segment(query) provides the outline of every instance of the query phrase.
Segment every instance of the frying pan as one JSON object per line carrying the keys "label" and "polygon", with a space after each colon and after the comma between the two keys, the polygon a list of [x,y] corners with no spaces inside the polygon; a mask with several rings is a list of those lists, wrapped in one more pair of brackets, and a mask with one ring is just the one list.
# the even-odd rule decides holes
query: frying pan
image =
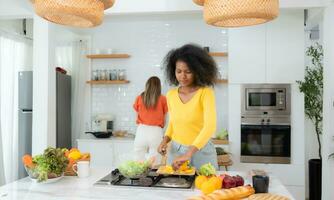
{"label": "frying pan", "polygon": [[98,131],[96,132],[85,132],[86,134],[90,134],[88,133],[92,134],[97,138],[108,138],[112,136],[112,132],[104,132]]}

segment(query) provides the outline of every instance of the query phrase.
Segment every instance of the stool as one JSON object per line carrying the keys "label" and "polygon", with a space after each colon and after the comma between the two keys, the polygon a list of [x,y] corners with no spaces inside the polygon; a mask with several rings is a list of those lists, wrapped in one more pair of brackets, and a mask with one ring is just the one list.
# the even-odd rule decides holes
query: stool
{"label": "stool", "polygon": [[220,169],[221,166],[224,166],[225,167],[225,171],[228,171],[228,166],[231,166],[233,164],[232,160],[227,161],[229,162],[222,162],[218,161],[218,165]]}

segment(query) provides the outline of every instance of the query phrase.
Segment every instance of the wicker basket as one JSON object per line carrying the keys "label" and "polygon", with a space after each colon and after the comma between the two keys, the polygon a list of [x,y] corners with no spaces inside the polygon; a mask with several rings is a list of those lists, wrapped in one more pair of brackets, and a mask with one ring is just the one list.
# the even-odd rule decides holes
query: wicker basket
{"label": "wicker basket", "polygon": [[204,1],[206,0],[193,0],[193,2],[201,6],[205,5],[204,4]]}
{"label": "wicker basket", "polygon": [[30,0],[33,4],[36,14],[49,21],[59,24],[85,28],[89,27],[93,27],[101,24],[103,19],[104,14],[104,10],[110,7],[114,4],[114,0],[61,0]]}
{"label": "wicker basket", "polygon": [[193,0],[196,4],[204,6],[203,13],[205,22],[209,24],[214,26],[225,27],[235,27],[246,26],[264,23],[274,19],[278,16],[279,12],[279,1],[277,0],[221,0]]}
{"label": "wicker basket", "polygon": [[229,154],[225,154],[223,155],[217,155],[218,164],[219,163],[227,163],[231,161]]}

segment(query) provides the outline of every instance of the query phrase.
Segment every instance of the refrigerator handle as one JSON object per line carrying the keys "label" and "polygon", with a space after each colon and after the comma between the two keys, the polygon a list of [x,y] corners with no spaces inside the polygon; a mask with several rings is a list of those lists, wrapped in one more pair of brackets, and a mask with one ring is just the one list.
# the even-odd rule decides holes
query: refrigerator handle
{"label": "refrigerator handle", "polygon": [[22,111],[22,113],[27,114],[32,113],[32,111]]}

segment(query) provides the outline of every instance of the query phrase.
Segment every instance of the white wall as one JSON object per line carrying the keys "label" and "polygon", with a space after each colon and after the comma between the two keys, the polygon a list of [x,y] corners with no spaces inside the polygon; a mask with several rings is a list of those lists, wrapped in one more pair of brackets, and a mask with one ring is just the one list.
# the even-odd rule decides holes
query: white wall
{"label": "white wall", "polygon": [[[305,162],[304,137],[305,139],[304,126],[304,99],[297,86],[294,80],[299,80],[303,77],[304,71],[304,49],[303,10],[285,10],[280,13],[279,18],[270,23],[245,29],[235,29],[229,32],[229,61],[230,75],[232,82],[229,86],[229,102],[234,102],[229,104],[229,121],[230,143],[230,149],[233,155],[233,163],[232,170],[240,170],[263,169],[271,173],[280,178],[280,179],[293,195],[297,199],[305,199],[305,172],[304,168]],[[291,83],[291,164],[262,164],[240,163],[241,119],[241,83]],[[248,37],[255,38],[257,42],[247,42]],[[250,62],[251,59],[256,60],[256,64]],[[248,69],[251,64],[252,70]],[[287,73],[289,76],[282,76]],[[275,64],[271,61],[277,61]]]}
{"label": "white wall", "polygon": [[[104,49],[111,48],[120,53],[128,53],[132,56],[128,59],[112,59],[92,60],[92,69],[126,69],[127,75],[127,79],[130,80],[130,84],[122,85],[98,85],[92,86],[92,115],[100,113],[112,113],[115,117],[115,129],[127,130],[132,133],[135,133],[136,127],[135,121],[136,115],[132,107],[135,97],[143,91],[146,80],[151,76],[155,75],[160,77],[163,82],[163,93],[165,94],[169,87],[164,81],[162,66],[162,62],[164,57],[169,50],[191,42],[199,44],[203,46],[209,46],[211,51],[221,51],[223,52],[227,50],[227,33],[223,29],[217,28],[203,24],[200,14],[187,14],[185,15],[153,15],[122,17],[116,17],[109,21],[105,21],[103,25],[91,31],[92,37],[92,49]],[[216,93],[218,120],[218,131],[222,128],[227,128],[227,102],[227,89],[226,85],[216,85]],[[214,57],[220,69],[227,70],[227,58]]]}
{"label": "white wall", "polygon": [[333,24],[334,18],[334,5],[333,3],[328,7],[326,8],[324,13],[323,28],[324,40],[323,38],[324,48],[324,91],[323,114],[323,150],[322,159],[323,157],[322,165],[323,163],[322,172],[322,200],[334,199],[334,192],[331,186],[334,178],[334,159],[332,158],[328,159],[328,155],[334,152],[334,128],[333,124],[334,114],[334,56],[333,58],[334,50],[334,41],[333,37],[334,33],[334,28]]}
{"label": "white wall", "polygon": [[7,19],[5,20],[0,20],[0,30],[4,31],[8,33],[19,34],[17,35],[25,36],[28,38],[32,39],[33,37],[33,20],[31,19],[27,19],[26,24],[26,35],[24,35],[23,28],[23,19]]}
{"label": "white wall", "polygon": [[[305,190],[306,198],[310,197],[309,196],[309,173],[308,162],[310,159],[319,158],[319,152],[318,154],[319,147],[315,130],[314,124],[310,121],[306,115],[305,116]],[[318,8],[316,9],[309,9],[309,16],[306,24],[305,31],[305,52],[307,48],[308,47],[315,44],[316,43],[323,45],[323,39],[322,37],[323,33],[322,28],[323,9]],[[319,39],[315,40],[311,40],[310,37],[311,29],[315,29],[318,25],[319,27]],[[305,53],[305,66],[310,66],[312,63],[311,64],[311,60]],[[320,139],[322,143],[322,136],[320,136]]]}
{"label": "white wall", "polygon": [[33,134],[32,155],[40,154],[43,150],[49,146],[56,146],[56,82],[55,75],[56,77],[55,69],[56,65],[55,52],[56,47],[65,43],[76,39],[77,35],[68,30],[67,27],[57,25],[50,23],[35,15],[34,18],[34,26],[33,61],[34,65],[33,67],[34,75],[33,92],[34,90],[33,99],[33,109],[34,113],[33,118]]}
{"label": "white wall", "polygon": [[0,18],[12,19],[23,18],[31,18],[32,16],[32,11],[30,3],[30,1],[18,0],[0,0]]}
{"label": "white wall", "polygon": [[33,53],[33,61],[34,65],[33,69],[34,73],[33,91],[33,109],[34,113],[33,117],[32,146],[32,154],[34,155],[42,153],[47,146],[55,146],[56,143],[55,138],[55,116],[54,118],[55,110],[55,80],[53,77],[55,74],[52,66],[53,64],[53,50],[51,42],[52,40],[51,28],[49,23],[36,16],[34,18],[34,32],[36,35],[33,45],[34,52]]}

